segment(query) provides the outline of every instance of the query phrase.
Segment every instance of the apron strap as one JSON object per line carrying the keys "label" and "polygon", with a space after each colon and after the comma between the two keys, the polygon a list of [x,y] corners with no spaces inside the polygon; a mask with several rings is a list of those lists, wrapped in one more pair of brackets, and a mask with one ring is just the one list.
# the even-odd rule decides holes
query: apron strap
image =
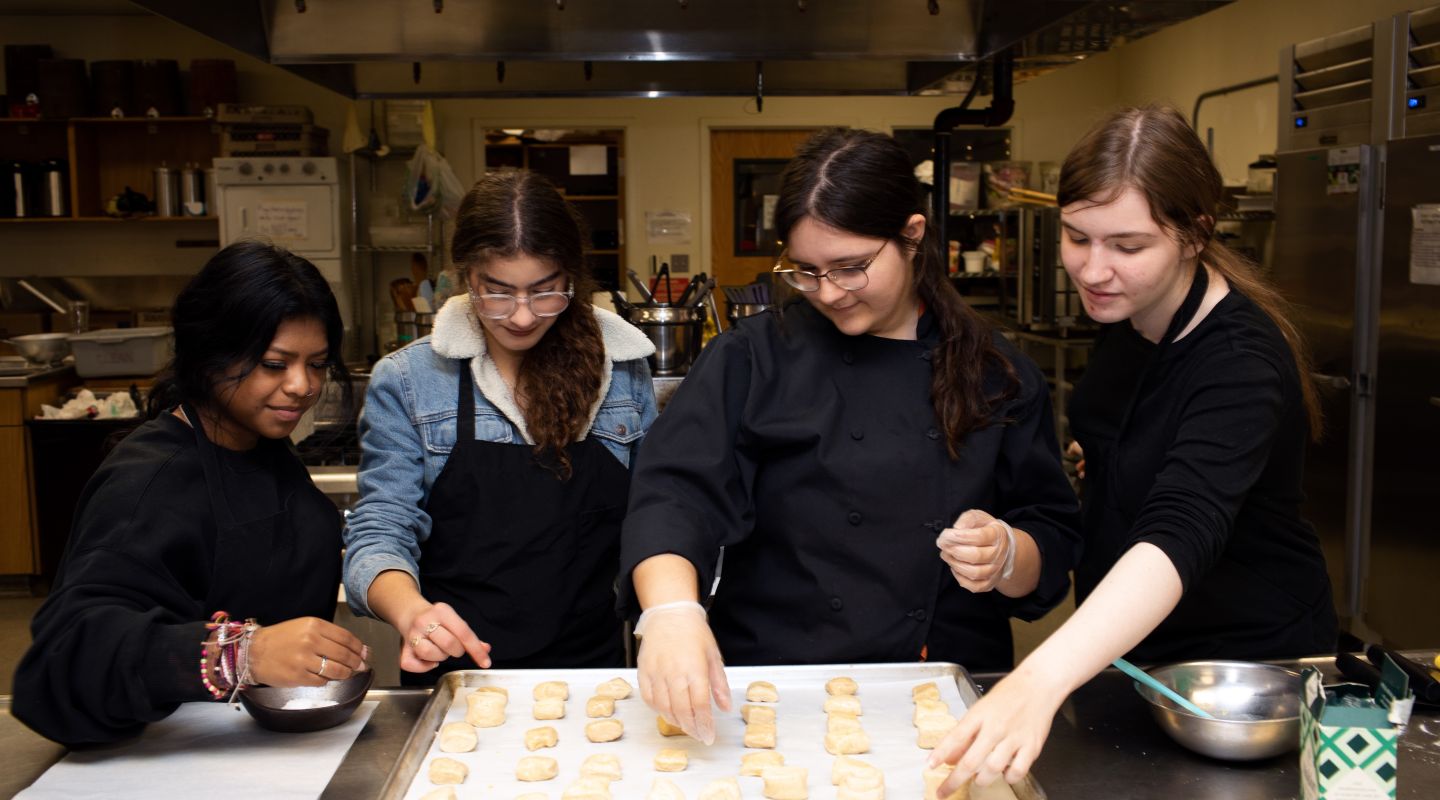
{"label": "apron strap", "polygon": [[457,431],[457,443],[467,443],[475,440],[475,428],[474,424],[475,410],[473,391],[472,362],[468,360],[462,362],[459,378],[459,385]]}

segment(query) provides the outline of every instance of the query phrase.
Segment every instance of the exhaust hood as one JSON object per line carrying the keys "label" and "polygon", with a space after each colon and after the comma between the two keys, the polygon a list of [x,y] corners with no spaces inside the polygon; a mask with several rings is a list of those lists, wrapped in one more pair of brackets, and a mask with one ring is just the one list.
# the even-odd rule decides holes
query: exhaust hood
{"label": "exhaust hood", "polygon": [[137,5],[351,98],[791,95],[902,95],[964,93],[980,71],[973,65],[1005,50],[1015,55],[1015,80],[1029,78],[1227,4],[1231,0],[1131,0],[1122,3],[1079,0],[282,0],[232,0],[222,3],[196,3],[191,0],[135,0]]}

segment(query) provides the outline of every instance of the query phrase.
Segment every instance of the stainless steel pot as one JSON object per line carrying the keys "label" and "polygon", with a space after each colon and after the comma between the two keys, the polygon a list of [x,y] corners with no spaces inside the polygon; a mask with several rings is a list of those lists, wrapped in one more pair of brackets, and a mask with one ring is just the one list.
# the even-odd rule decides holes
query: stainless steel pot
{"label": "stainless steel pot", "polygon": [[700,350],[705,317],[703,309],[690,306],[638,306],[632,308],[629,314],[629,321],[647,334],[655,345],[656,351],[649,359],[652,372],[655,376],[672,376],[685,374]]}
{"label": "stainless steel pot", "polygon": [[729,322],[733,325],[738,319],[762,313],[766,311],[770,308],[770,304],[752,303],[730,303],[726,315]]}

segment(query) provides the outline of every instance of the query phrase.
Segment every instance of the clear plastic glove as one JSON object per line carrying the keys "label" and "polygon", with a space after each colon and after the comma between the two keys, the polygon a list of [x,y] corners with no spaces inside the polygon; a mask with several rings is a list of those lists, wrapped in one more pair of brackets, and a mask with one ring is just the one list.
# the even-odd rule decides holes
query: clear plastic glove
{"label": "clear plastic glove", "polygon": [[711,710],[711,699],[723,711],[731,710],[730,691],[724,670],[723,660],[703,607],[692,601],[661,604],[645,611],[636,626],[635,634],[640,640],[637,662],[639,687],[643,700],[669,722],[679,727],[688,735],[707,745],[714,743],[715,728]]}
{"label": "clear plastic glove", "polygon": [[956,766],[936,795],[943,797],[956,790],[968,779],[983,787],[1001,778],[1012,785],[1022,780],[1041,752],[1056,714],[1066,695],[1065,691],[1040,676],[1027,672],[1022,668],[999,682],[962,716],[959,723],[930,754],[928,765],[933,768],[945,762]]}
{"label": "clear plastic glove", "polygon": [[964,588],[974,592],[988,592],[1014,572],[1015,542],[1013,529],[1006,523],[981,510],[971,509],[961,514],[953,526],[942,531],[935,543],[943,560],[950,567],[953,577]]}

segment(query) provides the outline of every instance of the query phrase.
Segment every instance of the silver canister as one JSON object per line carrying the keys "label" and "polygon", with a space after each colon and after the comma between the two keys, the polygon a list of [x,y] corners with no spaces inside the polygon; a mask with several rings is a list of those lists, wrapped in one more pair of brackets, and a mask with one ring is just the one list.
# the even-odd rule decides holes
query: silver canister
{"label": "silver canister", "polygon": [[689,306],[635,306],[628,313],[629,321],[647,335],[655,345],[657,351],[649,357],[652,373],[657,376],[684,375],[699,352],[701,346],[705,316],[703,309]]}
{"label": "silver canister", "polygon": [[203,193],[206,215],[213,216],[218,216],[218,193],[216,181],[216,170],[212,167],[203,170]]}
{"label": "silver canister", "polygon": [[65,161],[49,160],[43,163],[40,176],[39,216],[54,217],[64,217],[69,215],[68,194],[68,176]]}
{"label": "silver canister", "polygon": [[165,166],[154,168],[154,190],[155,212],[158,217],[176,217],[181,215],[180,204],[179,175],[173,170]]}
{"label": "silver canister", "polygon": [[204,173],[193,165],[189,165],[180,171],[180,194],[181,210],[184,216],[193,217],[200,217],[206,214],[207,202],[208,198],[204,193]]}

